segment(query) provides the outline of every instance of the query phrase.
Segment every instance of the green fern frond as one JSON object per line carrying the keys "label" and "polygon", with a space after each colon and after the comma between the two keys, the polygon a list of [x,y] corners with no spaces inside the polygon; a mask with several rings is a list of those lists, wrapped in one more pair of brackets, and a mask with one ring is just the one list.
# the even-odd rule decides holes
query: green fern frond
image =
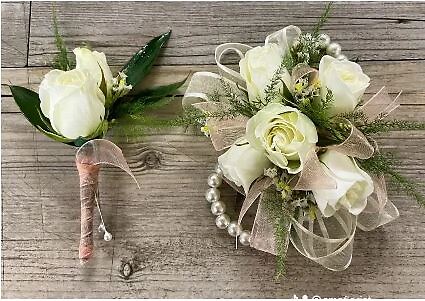
{"label": "green fern frond", "polygon": [[52,14],[53,16],[53,23],[55,40],[55,44],[59,52],[58,53],[55,57],[53,65],[54,68],[57,69],[65,71],[71,70],[71,64],[69,58],[68,60],[67,48],[65,43],[59,31],[58,23],[56,13],[55,7],[53,6]]}
{"label": "green fern frond", "polygon": [[325,9],[317,23],[312,31],[313,35],[318,35],[320,31],[323,26],[327,21],[329,17],[332,10],[333,2],[329,2],[326,6]]}
{"label": "green fern frond", "polygon": [[399,173],[394,166],[397,162],[397,160],[393,154],[387,153],[385,154],[379,153],[368,159],[362,160],[359,159],[357,160],[362,168],[366,171],[373,174],[378,175],[386,175],[390,176],[391,184],[399,190],[403,191],[409,196],[415,199],[420,206],[425,206],[425,196],[418,190],[418,186],[415,182],[404,176]]}
{"label": "green fern frond", "polygon": [[387,120],[377,119],[368,123],[358,128],[365,134],[372,134],[383,133],[393,131],[418,130],[425,130],[425,123],[421,122],[404,120]]}

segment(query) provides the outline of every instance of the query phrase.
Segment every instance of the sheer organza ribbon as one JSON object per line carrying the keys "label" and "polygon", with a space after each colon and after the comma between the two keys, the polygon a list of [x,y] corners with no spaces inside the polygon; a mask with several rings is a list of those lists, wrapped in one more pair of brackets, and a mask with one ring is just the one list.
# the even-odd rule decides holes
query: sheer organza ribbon
{"label": "sheer organza ribbon", "polygon": [[82,264],[86,263],[92,256],[94,247],[93,240],[93,213],[98,190],[98,177],[101,165],[108,165],[117,167],[123,170],[131,176],[139,187],[139,184],[131,171],[119,147],[110,141],[103,139],[95,139],[87,142],[78,149],[76,155],[76,165],[79,173],[80,181],[81,218],[81,233],[79,249],[79,259]]}
{"label": "sheer organza ribbon", "polygon": [[[287,246],[289,241],[301,254],[330,270],[344,270],[350,265],[352,256],[353,242],[356,228],[366,231],[372,230],[395,219],[399,216],[398,210],[387,197],[385,181],[384,177],[373,177],[374,187],[374,192],[367,200],[367,206],[360,215],[355,216],[344,209],[338,210],[332,217],[324,218],[319,211],[314,221],[301,211],[298,216],[292,216],[289,225]],[[193,106],[204,112],[213,113],[230,106],[225,100],[230,91],[237,97],[246,98],[245,83],[239,73],[225,66],[221,61],[224,54],[231,51],[236,52],[242,59],[251,46],[235,43],[227,43],[217,47],[215,53],[215,59],[221,75],[209,72],[198,72],[194,74],[182,101],[183,107]],[[250,245],[254,248],[276,255],[276,246],[273,222],[270,220],[264,205],[264,191],[273,184],[270,178],[263,177],[254,182],[246,196],[239,215],[238,224],[242,221],[249,208],[258,200],[258,205],[255,219],[253,225]],[[245,135],[247,118],[243,115],[230,118],[207,118],[207,123],[210,133],[212,144],[217,151],[221,151],[229,147],[239,138]],[[304,169],[290,184],[294,190],[311,190],[317,188],[335,188],[336,184],[334,180],[326,175],[322,169],[315,149],[307,155]],[[361,159],[370,158],[376,150],[362,133],[354,125],[350,124],[351,128],[351,133],[345,141],[338,145],[334,145],[329,147],[349,156]],[[362,106],[358,108],[370,119],[386,116],[399,106],[398,95],[393,101],[384,87]],[[299,30],[292,25],[270,35],[266,39],[266,43],[285,43],[294,38]],[[317,76],[317,70],[302,65],[292,71],[292,82],[307,74],[311,77]],[[210,101],[210,95],[214,95],[221,101]]]}

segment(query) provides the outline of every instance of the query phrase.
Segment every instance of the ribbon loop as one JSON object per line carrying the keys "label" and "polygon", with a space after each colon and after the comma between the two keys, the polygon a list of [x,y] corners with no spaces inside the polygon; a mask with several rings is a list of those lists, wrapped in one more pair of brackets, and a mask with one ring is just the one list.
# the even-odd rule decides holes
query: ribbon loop
{"label": "ribbon loop", "polygon": [[292,230],[290,236],[290,240],[294,247],[304,256],[320,264],[330,270],[337,271],[343,270],[347,268],[351,262],[353,245],[353,241],[355,233],[357,221],[356,217],[344,209],[340,209],[331,217],[323,219],[319,210],[317,216],[313,222],[305,212],[300,212],[298,219],[292,218]]}
{"label": "ribbon loop", "polygon": [[130,169],[125,158],[124,157],[120,148],[112,142],[105,139],[95,139],[87,142],[81,146],[78,150],[76,154],[76,162],[78,163],[90,165],[98,165],[102,164],[111,165],[117,167],[121,169],[131,176],[138,186],[140,188],[139,184],[137,180]]}
{"label": "ribbon loop", "polygon": [[355,157],[361,159],[368,159],[374,154],[375,150],[373,146],[369,142],[362,132],[357,129],[353,124],[347,120],[344,120],[351,126],[351,131],[349,137],[343,142],[337,145],[332,145],[327,148],[332,149],[351,157]]}
{"label": "ribbon loop", "polygon": [[224,66],[221,62],[223,55],[228,52],[233,51],[237,53],[241,59],[244,57],[246,52],[253,47],[243,44],[239,43],[226,43],[218,46],[215,51],[215,60],[221,74],[225,77],[231,80],[239,85],[244,88],[246,88],[246,84],[244,80],[241,75],[237,72],[228,67]]}

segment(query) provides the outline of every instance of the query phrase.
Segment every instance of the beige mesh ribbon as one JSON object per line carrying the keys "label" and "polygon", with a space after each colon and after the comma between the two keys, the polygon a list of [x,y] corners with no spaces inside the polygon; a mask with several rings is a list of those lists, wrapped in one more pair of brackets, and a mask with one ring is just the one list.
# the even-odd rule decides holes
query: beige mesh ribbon
{"label": "beige mesh ribbon", "polygon": [[128,173],[134,180],[139,188],[139,184],[131,171],[124,157],[120,148],[110,141],[102,139],[96,139],[87,142],[78,149],[76,155],[76,165],[79,173],[80,181],[81,218],[81,233],[79,249],[79,259],[82,264],[86,263],[92,256],[94,247],[93,240],[93,212],[98,189],[98,177],[100,169],[100,165],[104,164],[117,167]]}
{"label": "beige mesh ribbon", "polygon": [[[366,209],[356,217],[344,209],[340,209],[332,217],[324,218],[318,210],[315,220],[310,219],[301,209],[300,214],[292,219],[289,225],[287,246],[289,242],[304,256],[331,270],[345,270],[351,263],[354,236],[357,227],[363,230],[368,231],[387,223],[398,217],[397,208],[388,200],[384,177],[374,177],[374,193],[368,197]],[[213,113],[228,105],[222,96],[230,91],[239,97],[246,99],[246,95],[243,91],[245,84],[238,73],[223,65],[221,61],[223,54],[230,51],[235,51],[241,58],[250,47],[246,45],[233,43],[219,45],[216,50],[216,62],[220,70],[221,75],[208,72],[199,72],[194,74],[182,102],[184,107],[192,105],[204,112]],[[274,233],[274,227],[264,207],[264,191],[274,184],[270,178],[263,177],[254,182],[246,196],[242,206],[238,220],[239,225],[251,206],[257,201],[259,202],[252,230],[250,246],[254,248],[276,255],[276,245]],[[230,147],[237,139],[245,135],[245,130],[247,118],[242,116],[231,118],[207,118],[207,123],[213,145],[217,151]],[[316,153],[317,150],[312,150],[304,156],[304,167],[301,173],[291,180],[290,184],[294,190],[312,190],[318,188],[336,188],[336,182],[324,173]],[[346,140],[339,144],[328,147],[349,156],[361,159],[370,158],[376,150],[361,132],[354,125],[350,124],[351,128],[350,134]],[[391,113],[399,105],[397,96],[393,101],[383,87],[368,101],[358,109],[363,111],[367,117],[371,119],[384,117]],[[266,43],[286,43],[297,35],[298,30],[294,25],[273,33],[266,38]],[[307,75],[309,83],[317,80],[317,70],[305,65],[299,65],[293,70],[292,79],[293,84]],[[214,99],[220,99],[220,101],[212,101],[210,95],[215,95]],[[226,85],[226,92],[223,86],[223,80]],[[286,31],[286,38],[281,34]]]}

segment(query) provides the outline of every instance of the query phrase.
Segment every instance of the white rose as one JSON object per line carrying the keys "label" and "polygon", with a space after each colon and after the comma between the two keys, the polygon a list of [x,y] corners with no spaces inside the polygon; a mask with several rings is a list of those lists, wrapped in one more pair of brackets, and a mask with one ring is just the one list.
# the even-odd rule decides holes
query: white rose
{"label": "white rose", "polygon": [[[264,46],[258,46],[247,51],[244,58],[240,60],[239,64],[241,76],[246,82],[249,99],[252,101],[258,98],[264,99],[265,95],[265,89],[270,83],[273,76],[279,67],[282,61],[282,57],[284,53],[283,49],[278,44],[270,43]],[[291,78],[288,71],[284,70],[282,77],[282,79],[288,87],[291,83]]]}
{"label": "white rose", "polygon": [[105,112],[105,96],[99,88],[95,79],[85,72],[79,69],[69,71],[53,70],[46,74],[40,85],[39,90],[40,104],[42,112],[49,120],[54,130],[63,136],[70,139],[75,139],[79,137],[87,137],[95,131],[104,118]]}
{"label": "white rose", "polygon": [[103,91],[108,102],[112,95],[113,76],[109,66],[108,66],[106,58],[103,52],[92,51],[86,48],[75,48],[73,51],[76,57],[76,69],[86,70],[96,81],[98,87],[101,87],[103,78],[105,81],[104,83],[106,91]]}
{"label": "white rose", "polygon": [[248,120],[246,130],[246,138],[251,145],[257,150],[265,152],[270,161],[281,168],[287,170],[288,173],[295,174],[301,171],[308,152],[314,147],[318,140],[317,132],[314,124],[309,118],[296,109],[291,107],[276,103],[270,103]]}
{"label": "white rose", "polygon": [[234,145],[218,158],[219,165],[223,172],[224,176],[238,186],[243,186],[245,193],[247,193],[253,181],[264,174],[264,169],[269,167],[271,164],[264,154],[264,153],[253,148],[249,145],[245,139],[239,139]]}
{"label": "white rose", "polygon": [[356,63],[346,60],[339,60],[328,55],[325,55],[321,60],[319,66],[319,77],[321,84],[332,91],[335,100],[331,111],[334,115],[353,111],[360,100],[366,89],[369,85],[370,78],[365,74],[363,72],[360,66]]}
{"label": "white rose", "polygon": [[337,189],[324,189],[312,191],[316,200],[318,207],[325,217],[332,216],[339,208],[344,207],[354,215],[360,214],[367,205],[367,197],[373,193],[374,189],[373,181],[368,174],[358,167],[355,160],[334,150],[329,150],[320,156],[320,161],[325,172],[336,181]]}

